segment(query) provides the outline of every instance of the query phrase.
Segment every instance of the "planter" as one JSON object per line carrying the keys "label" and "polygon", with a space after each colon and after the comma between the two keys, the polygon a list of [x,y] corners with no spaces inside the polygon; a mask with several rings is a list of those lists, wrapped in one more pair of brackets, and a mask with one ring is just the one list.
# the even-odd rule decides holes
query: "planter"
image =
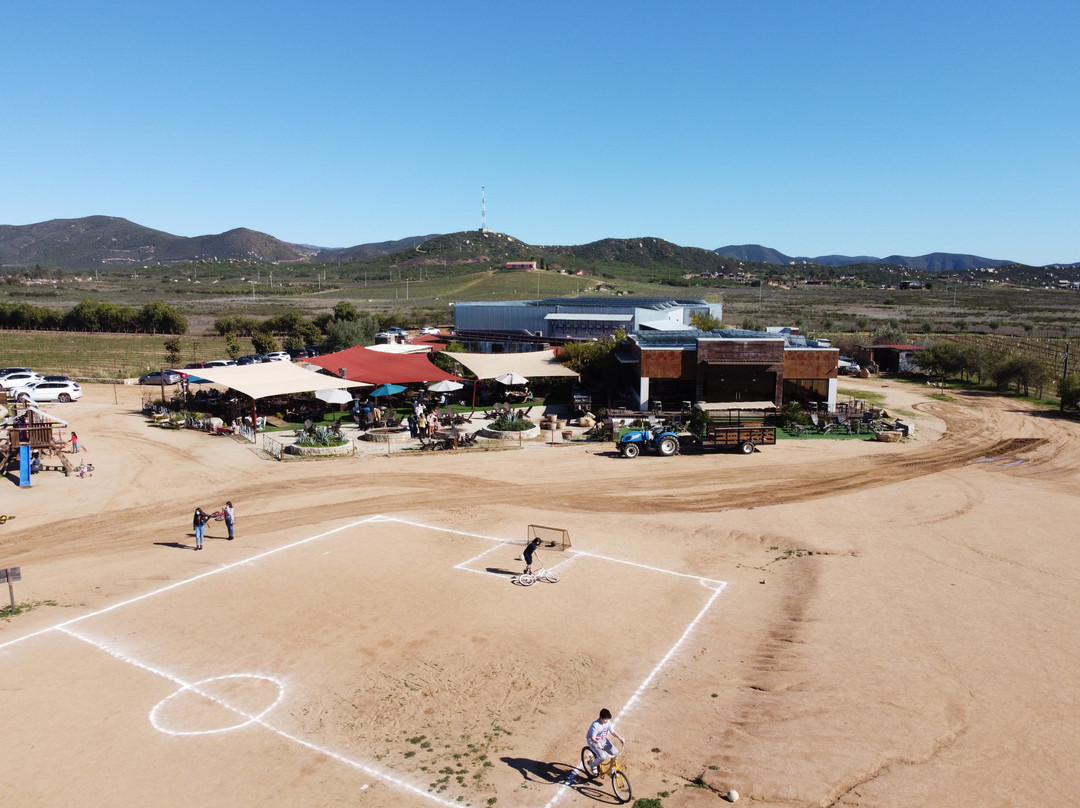
{"label": "planter", "polygon": [[293,445],[289,445],[285,446],[283,451],[286,453],[303,457],[337,456],[348,456],[353,454],[354,450],[352,444],[348,442],[340,446],[326,447],[308,447]]}
{"label": "planter", "polygon": [[400,443],[409,441],[411,439],[408,431],[397,428],[374,428],[359,437],[361,440],[385,443]]}
{"label": "planter", "polygon": [[569,441],[575,436],[572,430],[565,430],[561,432],[563,440]]}
{"label": "planter", "polygon": [[535,426],[529,429],[517,431],[502,431],[485,428],[479,430],[477,434],[484,438],[507,441],[526,440],[532,439],[538,437],[540,433],[540,426]]}

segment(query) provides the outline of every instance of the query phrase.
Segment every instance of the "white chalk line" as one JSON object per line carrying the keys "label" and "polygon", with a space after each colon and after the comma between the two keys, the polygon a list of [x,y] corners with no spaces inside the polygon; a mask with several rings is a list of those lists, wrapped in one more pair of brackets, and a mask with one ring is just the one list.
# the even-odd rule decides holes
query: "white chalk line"
{"label": "white chalk line", "polygon": [[[489,540],[498,544],[454,568],[489,575],[486,571],[469,569],[467,565],[498,549],[500,545],[513,544],[513,540],[431,525],[384,515],[373,515],[211,570],[55,625],[0,644],[0,651],[28,639],[46,634],[54,630],[84,642],[120,660],[177,684],[181,691],[191,691],[244,718],[244,723],[227,729],[232,730],[251,725],[258,725],[284,738],[380,780],[441,805],[456,808],[461,803],[446,800],[367,763],[355,760],[274,726],[262,718],[283,699],[284,686],[276,677],[260,674],[233,674],[229,676],[247,676],[266,679],[279,685],[281,692],[272,706],[258,715],[253,715],[206,691],[200,685],[227,677],[217,677],[193,683],[137,660],[69,628],[75,624],[241,566],[249,566],[262,559],[368,523],[395,522],[423,529]],[[695,580],[713,591],[707,602],[618,713],[620,717],[631,711],[647,688],[675,654],[726,587],[725,582],[585,551],[569,550],[567,559],[555,566],[563,566],[580,557],[592,558],[635,567],[654,572]],[[544,807],[551,808],[564,797],[580,772],[576,766],[558,791]],[[160,728],[151,718],[151,723],[161,732]]]}
{"label": "white chalk line", "polygon": [[344,530],[353,528],[374,520],[373,516],[323,532],[319,534],[268,550],[245,559],[230,563],[154,590],[111,605],[95,611],[25,635],[0,644],[0,652],[8,647],[24,641],[92,618],[156,596],[238,567],[248,566],[261,559],[316,541]]}
{"label": "white chalk line", "polygon": [[[459,804],[431,794],[412,784],[369,764],[353,759],[272,725],[264,717],[284,699],[284,684],[276,677],[260,674],[234,674],[216,677],[192,684],[173,674],[140,661],[102,642],[65,628],[61,632],[101,650],[117,659],[177,684],[181,688],[176,692],[191,691],[245,719],[244,723],[226,729],[230,731],[253,725],[257,725],[281,737],[378,779],[442,805],[453,807]],[[236,678],[242,676],[266,679],[278,684],[280,691],[277,699],[268,707],[256,715],[237,706],[208,691],[200,685],[228,678]],[[150,723],[165,734],[181,735],[210,733],[174,732],[162,729],[152,717]],[[153,713],[176,694],[172,694],[155,706]],[[360,787],[365,790],[369,785],[365,784]]]}

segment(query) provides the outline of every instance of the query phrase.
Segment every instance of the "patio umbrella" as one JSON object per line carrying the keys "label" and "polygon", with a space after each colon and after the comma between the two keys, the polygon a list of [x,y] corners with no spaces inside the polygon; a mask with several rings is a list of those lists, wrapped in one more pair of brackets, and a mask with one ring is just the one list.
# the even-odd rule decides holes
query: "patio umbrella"
{"label": "patio umbrella", "polygon": [[432,384],[427,387],[427,390],[431,392],[441,393],[457,391],[463,388],[463,384],[449,380],[443,380]]}
{"label": "patio umbrella", "polygon": [[316,398],[327,403],[334,404],[346,403],[352,400],[352,394],[346,390],[342,389],[329,388],[316,390],[314,394]]}
{"label": "patio umbrella", "polygon": [[507,386],[513,386],[528,384],[528,379],[515,372],[512,371],[496,377],[495,381]]}
{"label": "patio umbrella", "polygon": [[383,384],[368,393],[369,396],[374,397],[390,396],[404,391],[406,387],[402,385],[394,384]]}

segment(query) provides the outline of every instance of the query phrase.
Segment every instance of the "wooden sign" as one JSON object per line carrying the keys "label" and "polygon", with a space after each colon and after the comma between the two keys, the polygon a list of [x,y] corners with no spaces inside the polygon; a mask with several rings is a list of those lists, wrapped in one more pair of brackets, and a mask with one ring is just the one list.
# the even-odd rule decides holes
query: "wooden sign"
{"label": "wooden sign", "polygon": [[21,567],[4,568],[0,568],[0,583],[10,583],[18,581],[21,581]]}

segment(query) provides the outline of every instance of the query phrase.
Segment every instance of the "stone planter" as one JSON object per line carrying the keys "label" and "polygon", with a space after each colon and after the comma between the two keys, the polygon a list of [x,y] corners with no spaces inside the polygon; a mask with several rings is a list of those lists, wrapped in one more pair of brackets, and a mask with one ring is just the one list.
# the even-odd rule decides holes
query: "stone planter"
{"label": "stone planter", "polygon": [[411,439],[408,431],[397,428],[374,428],[359,437],[361,440],[384,443],[401,443],[409,441]]}
{"label": "stone planter", "polygon": [[479,430],[477,434],[482,437],[495,440],[510,441],[534,439],[540,435],[540,426],[533,426],[532,428],[519,431],[502,431],[485,428]]}
{"label": "stone planter", "polygon": [[286,453],[303,457],[343,456],[353,455],[354,450],[352,444],[348,442],[340,446],[326,447],[306,447],[294,445],[286,445],[283,451]]}

